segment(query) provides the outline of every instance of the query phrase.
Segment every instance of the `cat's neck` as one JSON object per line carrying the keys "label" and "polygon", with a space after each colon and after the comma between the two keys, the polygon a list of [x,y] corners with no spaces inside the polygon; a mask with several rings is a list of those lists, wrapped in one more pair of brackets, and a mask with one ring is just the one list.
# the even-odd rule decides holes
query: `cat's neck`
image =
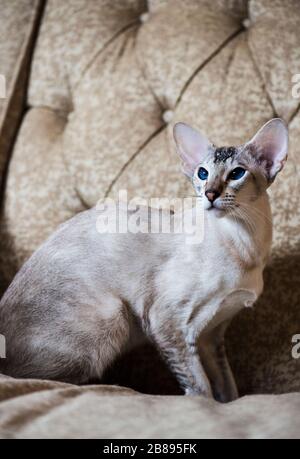
{"label": "cat's neck", "polygon": [[215,237],[230,243],[235,250],[240,253],[242,257],[253,259],[261,259],[264,264],[269,254],[272,237],[272,221],[269,198],[266,192],[254,202],[242,208],[238,208],[237,212],[220,216],[213,212],[206,212],[205,221],[208,231],[213,231]]}

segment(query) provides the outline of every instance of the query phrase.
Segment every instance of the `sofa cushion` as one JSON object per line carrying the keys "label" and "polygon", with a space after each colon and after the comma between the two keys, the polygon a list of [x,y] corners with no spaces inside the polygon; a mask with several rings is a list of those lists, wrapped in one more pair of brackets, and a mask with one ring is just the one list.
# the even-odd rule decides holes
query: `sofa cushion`
{"label": "sofa cushion", "polygon": [[250,0],[249,17],[245,17],[247,2],[218,1],[214,6],[207,0],[170,0],[145,2],[141,0],[126,0],[122,2],[75,0],[49,0],[34,56],[28,99],[30,109],[24,117],[10,164],[6,190],[1,245],[1,270],[8,284],[13,274],[38,245],[62,222],[79,211],[95,204],[99,198],[118,195],[118,190],[127,189],[130,196],[183,196],[191,193],[190,186],[181,174],[172,138],[172,124],[177,121],[185,121],[199,128],[218,144],[240,143],[252,136],[258,127],[273,116],[281,116],[289,123],[291,134],[290,159],[272,189],[272,204],[274,216],[274,238],[273,255],[266,273],[266,288],[254,311],[241,313],[231,327],[228,343],[231,359],[241,393],[288,392],[300,389],[300,364],[291,357],[292,339],[300,322],[298,273],[299,269],[299,228],[297,164],[296,152],[300,139],[300,122],[299,101],[292,98],[292,76],[297,70],[300,39],[300,12],[296,1]]}
{"label": "sofa cushion", "polygon": [[54,382],[33,380],[18,380],[5,378],[0,376],[0,438],[51,438],[140,439],[191,439],[216,438],[226,439],[231,438],[254,439],[288,439],[299,438],[300,420],[298,415],[300,407],[300,394],[293,394],[270,396],[253,396],[245,397],[233,403],[223,405],[203,397],[173,397],[163,396],[159,397],[142,395],[132,390],[115,386],[91,386],[81,387]]}
{"label": "sofa cushion", "polygon": [[0,42],[0,151],[0,183],[2,183],[10,152],[25,106],[25,102],[26,86],[29,73],[30,62],[30,58],[38,25],[42,10],[42,1],[38,0],[2,0],[1,5]]}

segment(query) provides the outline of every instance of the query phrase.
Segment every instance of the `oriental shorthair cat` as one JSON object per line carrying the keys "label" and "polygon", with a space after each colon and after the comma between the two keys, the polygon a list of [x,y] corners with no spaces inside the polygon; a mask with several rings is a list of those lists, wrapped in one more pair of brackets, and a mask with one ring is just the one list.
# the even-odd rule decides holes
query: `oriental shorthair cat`
{"label": "oriental shorthair cat", "polygon": [[[203,238],[199,244],[186,244],[185,234],[117,233],[98,234],[97,223],[100,210],[96,207],[81,213],[60,226],[23,266],[2,298],[0,305],[0,333],[6,337],[7,357],[0,360],[0,372],[14,377],[51,379],[81,384],[102,376],[105,369],[123,352],[136,345],[143,336],[152,340],[175,375],[186,394],[212,397],[224,403],[238,398],[238,391],[225,353],[224,336],[227,326],[238,311],[253,304],[263,290],[263,271],[270,250],[272,234],[271,215],[267,190],[286,161],[288,148],[288,132],[285,123],[279,119],[273,119],[263,126],[251,140],[241,145],[218,148],[197,130],[183,123],[175,124],[174,132],[176,148],[182,162],[183,171],[193,185],[203,216]],[[118,219],[128,218],[128,209],[120,207]],[[146,222],[149,209],[145,208],[139,211]],[[113,208],[107,210],[109,217],[114,218]],[[170,218],[170,212],[162,212],[163,218]]]}

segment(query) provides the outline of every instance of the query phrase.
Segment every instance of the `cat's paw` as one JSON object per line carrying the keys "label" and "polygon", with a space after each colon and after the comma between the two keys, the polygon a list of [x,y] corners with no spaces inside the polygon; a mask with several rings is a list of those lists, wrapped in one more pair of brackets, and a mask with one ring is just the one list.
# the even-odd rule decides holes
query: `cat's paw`
{"label": "cat's paw", "polygon": [[213,394],[212,394],[211,390],[206,390],[191,388],[186,388],[185,391],[185,395],[188,396],[199,396],[199,395],[203,396],[207,398],[213,398]]}
{"label": "cat's paw", "polygon": [[237,391],[235,390],[228,392],[222,392],[214,391],[214,399],[220,403],[229,403],[234,401],[238,399],[239,397],[239,395]]}

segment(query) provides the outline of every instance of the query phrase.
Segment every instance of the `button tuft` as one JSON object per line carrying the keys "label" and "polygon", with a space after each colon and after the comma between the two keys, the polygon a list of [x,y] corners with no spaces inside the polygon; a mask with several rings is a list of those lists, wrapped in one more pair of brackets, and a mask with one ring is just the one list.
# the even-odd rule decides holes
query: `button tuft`
{"label": "button tuft", "polygon": [[251,27],[251,20],[248,18],[247,18],[243,20],[243,26],[247,29]]}
{"label": "button tuft", "polygon": [[174,116],[174,112],[171,110],[166,110],[165,112],[164,110],[162,117],[164,122],[168,124],[169,123],[173,120]]}
{"label": "button tuft", "polygon": [[139,20],[140,18],[140,22],[143,23],[144,23],[148,21],[150,17],[150,13],[146,12],[146,13],[141,14]]}

